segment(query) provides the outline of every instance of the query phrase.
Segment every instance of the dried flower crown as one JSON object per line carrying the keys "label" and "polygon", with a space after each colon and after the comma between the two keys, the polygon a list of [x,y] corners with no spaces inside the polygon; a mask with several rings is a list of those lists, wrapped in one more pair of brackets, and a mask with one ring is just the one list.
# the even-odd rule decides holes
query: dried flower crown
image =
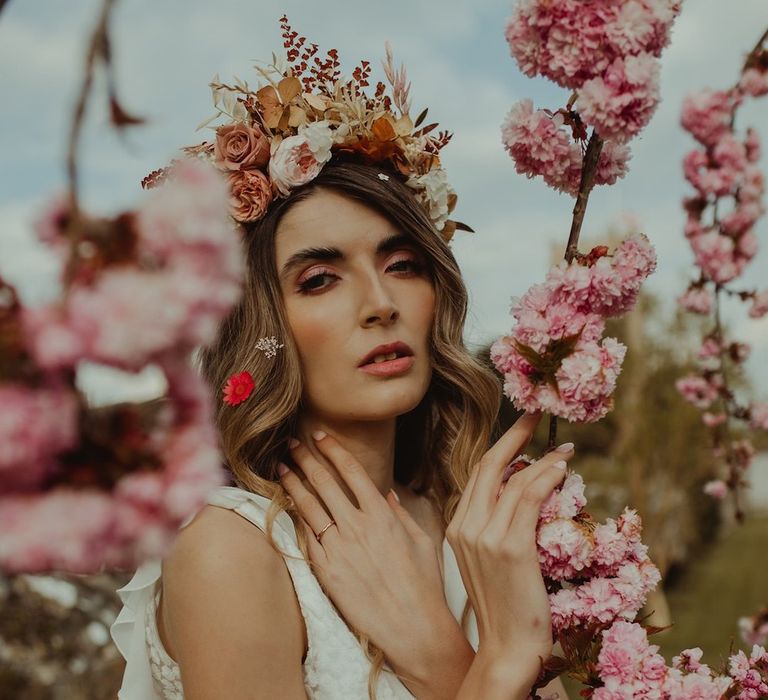
{"label": "dried flower crown", "polygon": [[[390,47],[386,42],[386,61],[381,61],[393,94],[387,95],[387,84],[378,81],[373,96],[365,94],[371,70],[369,61],[361,61],[348,81],[341,76],[337,49],[331,49],[324,60],[317,56],[318,46],[292,30],[285,15],[280,20],[287,62],[280,62],[273,52],[271,65],[255,68],[267,83],[254,90],[238,78],[233,86],[220,82],[217,75],[210,84],[216,113],[197,128],[203,128],[223,116],[227,121],[215,127],[215,141],[182,148],[188,155],[210,160],[228,177],[231,194],[231,215],[242,225],[262,219],[272,202],[315,178],[333,154],[346,154],[399,173],[414,193],[443,239],[448,243],[456,230],[473,231],[468,226],[448,218],[458,200],[440,163],[439,152],[453,136],[446,131],[435,132],[436,122],[421,126],[428,112],[425,108],[413,122],[409,115],[410,103],[405,67],[395,68]],[[151,173],[141,182],[144,188],[156,186],[172,173],[175,162]],[[379,179],[390,179],[383,172]]]}

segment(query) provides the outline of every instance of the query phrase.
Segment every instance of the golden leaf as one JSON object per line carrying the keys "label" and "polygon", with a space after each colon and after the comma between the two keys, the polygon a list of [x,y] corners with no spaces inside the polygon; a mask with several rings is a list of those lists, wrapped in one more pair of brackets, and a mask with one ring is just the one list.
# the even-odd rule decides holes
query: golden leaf
{"label": "golden leaf", "polygon": [[318,112],[324,112],[328,107],[331,102],[322,96],[313,94],[305,91],[302,96],[309,105]]}
{"label": "golden leaf", "polygon": [[414,125],[415,128],[419,126],[422,123],[426,116],[429,108],[425,108],[418,116]]}
{"label": "golden leaf", "polygon": [[283,115],[284,108],[280,101],[279,95],[273,86],[268,85],[260,89],[256,94],[257,99],[262,106],[263,117],[265,125],[271,129],[276,128]]}
{"label": "golden leaf", "polygon": [[306,113],[302,108],[295,105],[290,105],[289,114],[288,125],[292,127],[298,127],[302,125],[307,122],[307,117]]}
{"label": "golden leaf", "polygon": [[456,229],[455,221],[447,220],[444,224],[442,231],[440,231],[441,236],[445,243],[449,243],[452,239]]}
{"label": "golden leaf", "polygon": [[413,129],[413,124],[409,116],[406,114],[399,118],[396,122],[394,127],[396,132],[398,136],[410,135]]}
{"label": "golden leaf", "polygon": [[298,78],[291,76],[282,79],[278,84],[278,90],[284,104],[288,103],[301,93],[301,82]]}
{"label": "golden leaf", "polygon": [[448,197],[448,202],[447,204],[448,208],[448,212],[451,213],[454,209],[457,202],[458,196],[454,193],[450,193]]}
{"label": "golden leaf", "polygon": [[394,140],[397,137],[391,121],[386,115],[375,120],[372,125],[372,131],[377,140],[384,141]]}

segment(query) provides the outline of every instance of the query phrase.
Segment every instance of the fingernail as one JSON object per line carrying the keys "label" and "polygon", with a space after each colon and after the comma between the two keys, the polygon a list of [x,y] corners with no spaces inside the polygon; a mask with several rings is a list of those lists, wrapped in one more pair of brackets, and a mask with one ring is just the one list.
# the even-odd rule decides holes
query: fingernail
{"label": "fingernail", "polygon": [[288,473],[291,470],[284,463],[280,462],[278,466],[278,472],[281,477]]}
{"label": "fingernail", "polygon": [[295,439],[296,438],[291,438],[289,441],[289,447],[292,449],[299,445],[300,444],[299,440]]}
{"label": "fingernail", "polygon": [[312,433],[313,438],[318,441],[323,439],[326,435],[326,433],[325,432],[321,430],[317,430]]}
{"label": "fingernail", "polygon": [[556,449],[556,451],[566,453],[572,451],[574,448],[574,443],[570,442],[569,442],[559,445]]}
{"label": "fingernail", "polygon": [[553,464],[553,467],[564,470],[567,468],[567,463],[563,460],[559,460]]}
{"label": "fingernail", "polygon": [[390,491],[394,497],[397,502],[400,503],[400,500],[397,494],[394,490],[395,489],[390,489]]}

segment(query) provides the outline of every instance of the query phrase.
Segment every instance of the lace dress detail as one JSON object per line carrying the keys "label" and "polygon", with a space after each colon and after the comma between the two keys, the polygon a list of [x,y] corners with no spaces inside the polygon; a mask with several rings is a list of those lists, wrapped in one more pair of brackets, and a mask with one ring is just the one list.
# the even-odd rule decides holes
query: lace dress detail
{"label": "lace dress detail", "polygon": [[[309,700],[368,700],[368,677],[371,666],[360,644],[320,585],[305,560],[285,557],[307,631],[308,647],[303,666],[304,683]],[[160,594],[161,562],[153,560],[139,567],[130,583],[117,591],[125,604],[111,630],[112,637],[127,663],[122,686],[118,695],[119,700],[184,700],[179,668],[163,647],[157,629],[156,612]],[[222,487],[211,492],[208,499],[209,504],[232,509],[266,532],[266,513],[270,503],[269,499],[234,487]],[[459,621],[466,595],[452,548],[443,540],[446,600],[454,616]],[[273,538],[284,554],[301,557],[293,522],[287,513],[281,512],[274,521]],[[375,691],[379,700],[413,700],[413,696],[385,662]],[[476,626],[471,614],[468,639],[477,649]],[[192,521],[192,516],[182,526]]]}
{"label": "lace dress detail", "polygon": [[155,590],[149,599],[149,604],[146,606],[144,620],[150,668],[157,693],[165,700],[184,700],[179,667],[167,654],[160,639],[156,623],[156,616],[161,590],[156,584]]}

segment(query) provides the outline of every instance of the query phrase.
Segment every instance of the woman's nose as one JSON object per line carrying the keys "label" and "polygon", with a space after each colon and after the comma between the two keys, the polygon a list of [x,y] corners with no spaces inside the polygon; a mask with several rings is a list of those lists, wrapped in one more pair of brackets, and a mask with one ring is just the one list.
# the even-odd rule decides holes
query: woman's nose
{"label": "woman's nose", "polygon": [[393,322],[399,318],[399,311],[395,302],[392,296],[378,277],[374,277],[369,282],[365,291],[361,312],[362,323],[365,327],[377,323],[383,323],[388,324]]}

